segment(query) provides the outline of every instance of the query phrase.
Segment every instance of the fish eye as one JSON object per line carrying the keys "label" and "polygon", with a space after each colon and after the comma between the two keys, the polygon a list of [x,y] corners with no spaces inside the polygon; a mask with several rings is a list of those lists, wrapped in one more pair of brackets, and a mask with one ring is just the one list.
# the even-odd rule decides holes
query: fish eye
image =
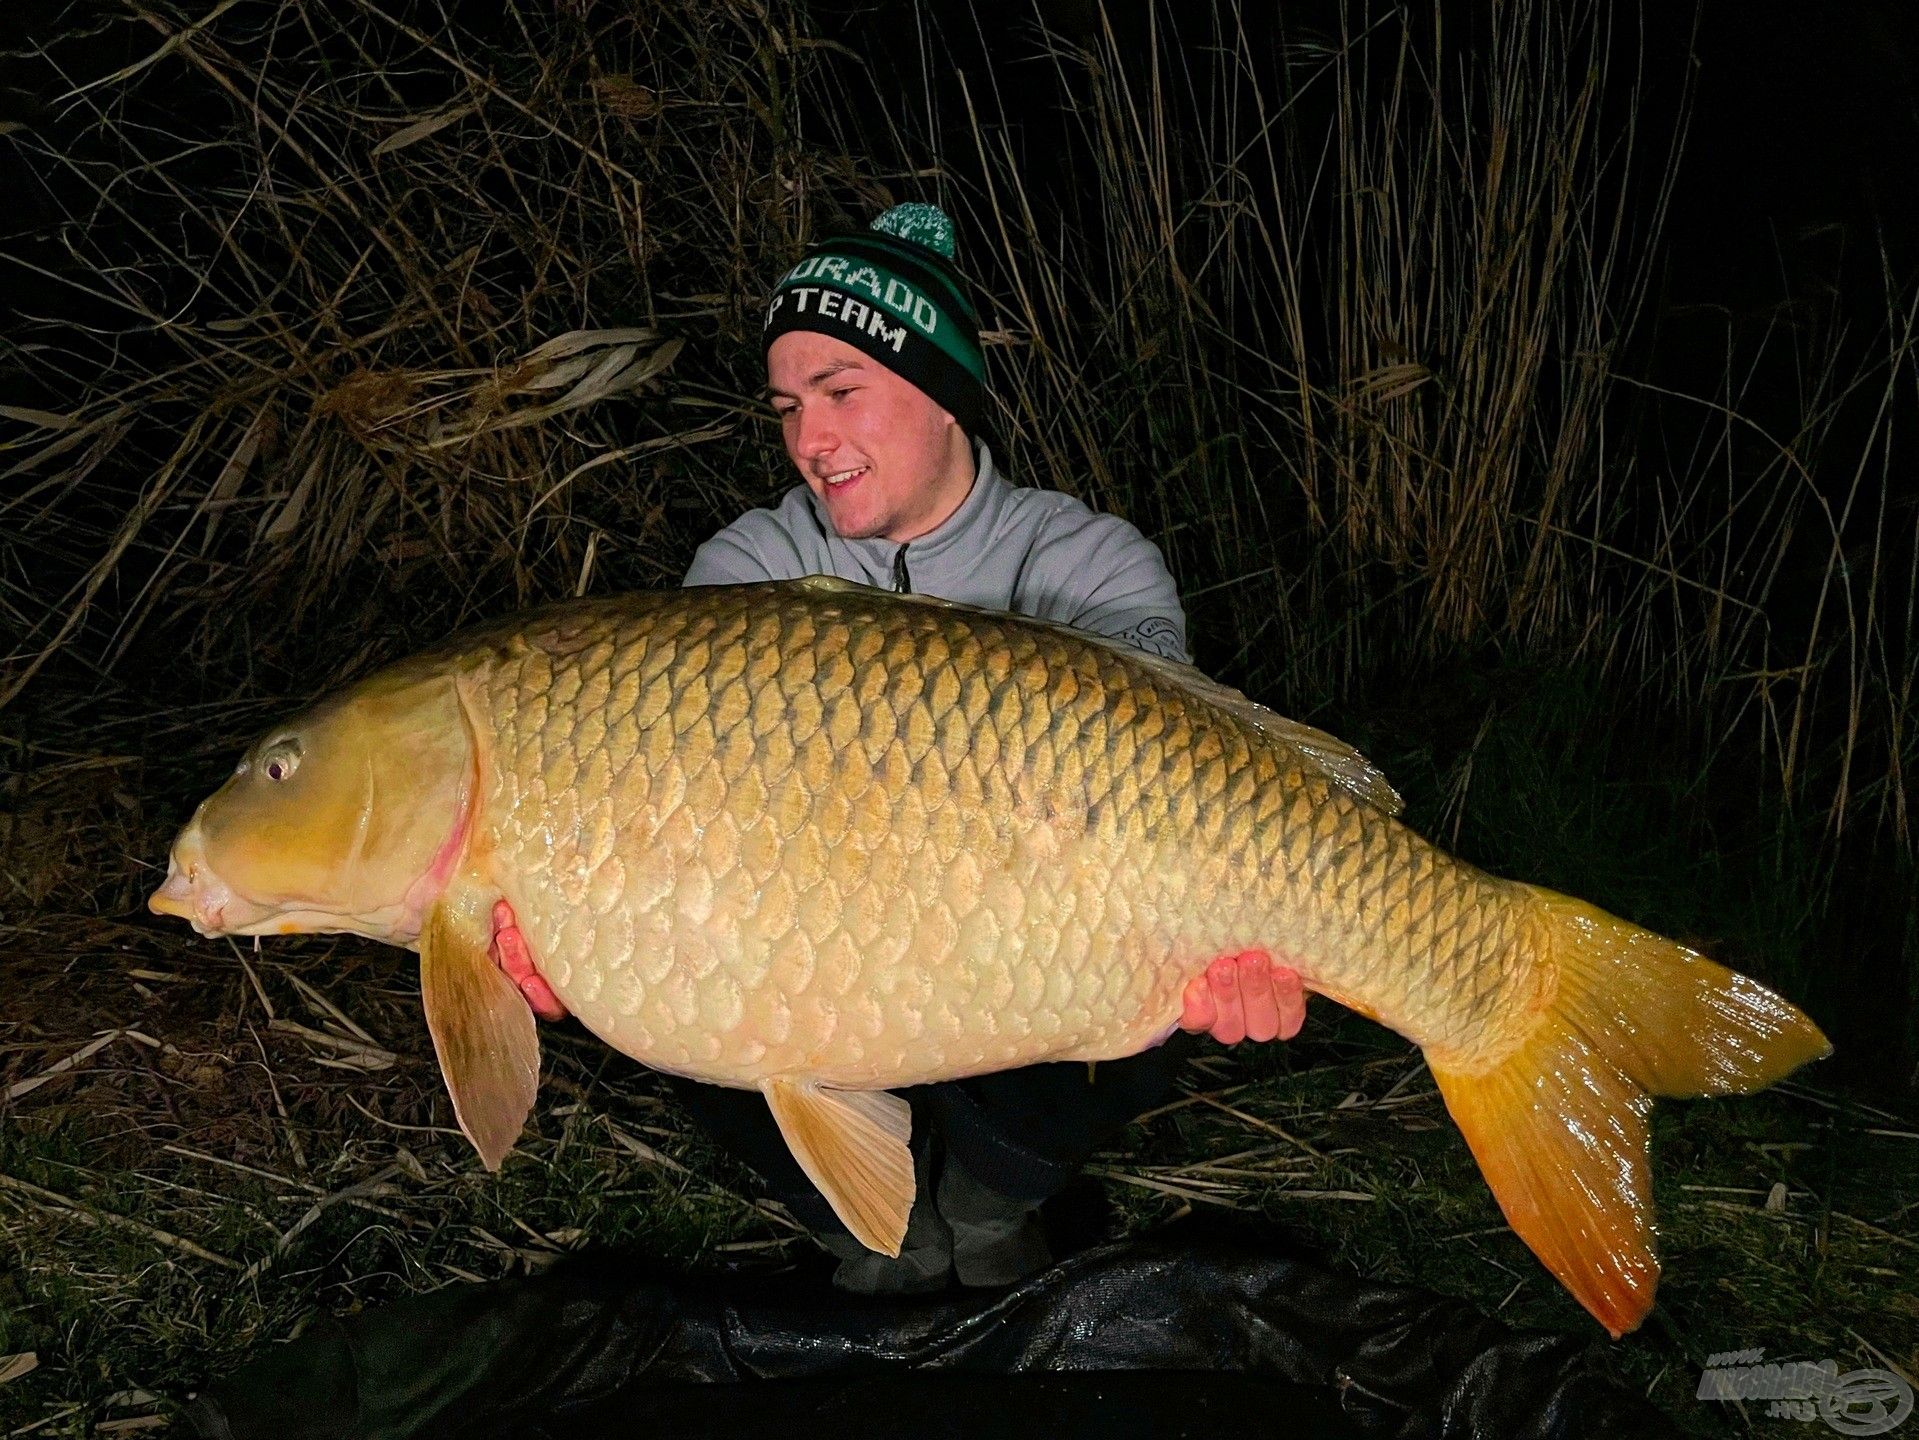
{"label": "fish eye", "polygon": [[258,765],[261,773],[270,781],[280,782],[290,778],[297,768],[301,757],[301,752],[297,742],[289,739],[278,742],[262,753]]}

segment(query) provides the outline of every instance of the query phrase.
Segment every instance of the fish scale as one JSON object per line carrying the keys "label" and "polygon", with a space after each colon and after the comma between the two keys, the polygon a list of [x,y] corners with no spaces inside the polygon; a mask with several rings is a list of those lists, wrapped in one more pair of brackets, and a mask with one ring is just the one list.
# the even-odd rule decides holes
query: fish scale
{"label": "fish scale", "polygon": [[[1170,1025],[1187,979],[1213,955],[1256,942],[1284,950],[1309,980],[1333,993],[1365,992],[1367,1009],[1422,1041],[1461,1045],[1494,1019],[1512,980],[1472,923],[1502,897],[1460,862],[1439,864],[1411,832],[1304,766],[1288,745],[1155,677],[1126,654],[1059,633],[928,607],[770,598],[743,614],[736,596],[712,590],[662,604],[599,606],[548,632],[515,636],[477,678],[500,757],[479,812],[521,927],[560,999],[596,1033],[651,1064],[729,1085],[800,1073],[837,1085],[903,1084],[1054,1059],[1105,1059],[1135,1052]],[[1439,877],[1464,924],[1452,935],[1420,930],[1386,893],[1416,872]],[[652,983],[608,986],[607,977],[639,965]]]}
{"label": "fish scale", "polygon": [[643,1063],[762,1093],[799,1164],[859,1239],[897,1254],[915,1190],[908,1106],[883,1090],[1052,1060],[1100,1060],[1136,1053],[1174,1028],[1188,984],[1218,956],[1258,946],[1283,957],[1309,987],[1415,1040],[1513,1229],[1615,1336],[1641,1322],[1656,1287],[1646,1119],[1652,1095],[1723,1094],[1759,1088],[1830,1048],[1807,1016],[1744,976],[1577,899],[1477,871],[1397,822],[1398,796],[1361,756],[1333,737],[1275,715],[1186,667],[1066,628],[818,579],[577,601],[500,622],[380,673],[267,733],[181,833],[152,906],[214,935],[346,930],[418,949],[426,1015],[460,1126],[492,1167],[510,1150],[534,1102],[540,1046],[524,997],[488,955],[501,899],[556,997],[595,1034]]}

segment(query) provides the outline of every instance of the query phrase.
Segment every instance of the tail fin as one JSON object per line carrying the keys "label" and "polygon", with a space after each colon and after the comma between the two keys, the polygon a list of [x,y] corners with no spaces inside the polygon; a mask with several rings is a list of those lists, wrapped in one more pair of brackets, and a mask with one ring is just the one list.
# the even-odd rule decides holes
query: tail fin
{"label": "tail fin", "polygon": [[1431,1066],[1440,1090],[1512,1228],[1615,1339],[1637,1327],[1651,1307],[1657,1281],[1646,1121],[1652,1098],[1752,1092],[1831,1052],[1826,1038],[1804,1013],[1760,985],[1687,949],[1573,898],[1527,886],[1538,922],[1529,928],[1554,983],[1530,1031],[1516,1047],[1481,1067],[1469,1053],[1448,1055]]}

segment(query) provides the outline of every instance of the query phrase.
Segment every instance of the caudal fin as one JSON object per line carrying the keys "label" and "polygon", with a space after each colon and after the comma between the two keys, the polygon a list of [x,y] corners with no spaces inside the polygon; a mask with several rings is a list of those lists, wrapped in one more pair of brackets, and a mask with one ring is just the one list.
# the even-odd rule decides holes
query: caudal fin
{"label": "caudal fin", "polygon": [[1757,982],[1575,898],[1524,886],[1535,909],[1534,958],[1553,978],[1546,1001],[1520,1044],[1479,1066],[1471,1054],[1454,1052],[1431,1064],[1439,1088],[1512,1228],[1615,1339],[1636,1327],[1651,1308],[1660,1267],[1654,1253],[1646,1119],[1652,1096],[1719,1095],[1754,1091],[1831,1052],[1827,1039],[1806,1015]]}

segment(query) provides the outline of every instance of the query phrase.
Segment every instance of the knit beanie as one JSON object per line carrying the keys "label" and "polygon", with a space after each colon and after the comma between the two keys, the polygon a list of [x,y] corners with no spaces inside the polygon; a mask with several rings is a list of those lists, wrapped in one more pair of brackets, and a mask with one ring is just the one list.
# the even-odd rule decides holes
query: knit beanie
{"label": "knit beanie", "polygon": [[775,283],[766,314],[763,339],[767,351],[779,336],[796,330],[822,333],[847,343],[919,388],[957,420],[970,438],[984,438],[987,403],[978,316],[954,263],[954,226],[948,216],[934,205],[910,203],[894,206],[875,219],[868,230],[829,239],[817,245]]}

